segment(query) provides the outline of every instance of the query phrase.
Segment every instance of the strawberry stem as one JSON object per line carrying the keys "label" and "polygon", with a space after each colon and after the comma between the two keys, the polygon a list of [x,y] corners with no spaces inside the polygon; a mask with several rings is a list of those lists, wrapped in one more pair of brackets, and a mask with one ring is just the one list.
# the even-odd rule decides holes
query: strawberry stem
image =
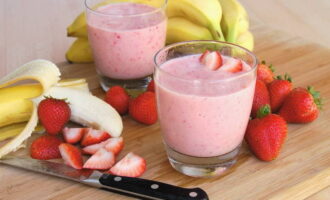
{"label": "strawberry stem", "polygon": [[267,61],[263,60],[262,59],[261,64],[265,64],[264,65],[267,63],[265,62]]}
{"label": "strawberry stem", "polygon": [[313,90],[315,89],[311,86],[308,86],[307,89],[309,93],[313,96],[314,102],[317,106],[319,108],[317,109],[322,109],[322,104],[323,106],[322,99],[320,97],[320,92]]}
{"label": "strawberry stem", "polygon": [[257,112],[257,118],[262,118],[266,116],[271,113],[271,109],[269,104],[267,104],[259,108],[259,110]]}
{"label": "strawberry stem", "polygon": [[292,79],[290,75],[286,73],[285,72],[284,79],[283,78],[281,75],[276,76],[276,79],[279,80],[286,80],[290,82],[292,82]]}

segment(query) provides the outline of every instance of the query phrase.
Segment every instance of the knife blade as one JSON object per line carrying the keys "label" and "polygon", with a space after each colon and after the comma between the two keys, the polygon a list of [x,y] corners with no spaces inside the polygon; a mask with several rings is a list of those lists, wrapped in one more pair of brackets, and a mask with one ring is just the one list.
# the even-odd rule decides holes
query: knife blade
{"label": "knife blade", "polygon": [[104,174],[96,170],[82,169],[84,170],[77,170],[61,163],[57,163],[43,160],[39,160],[23,157],[16,157],[8,156],[0,160],[0,163],[32,171],[50,175],[70,180],[89,185],[94,187],[113,192],[142,199],[153,199],[160,200],[158,199],[175,200],[208,200],[208,196],[205,191],[199,188],[183,188],[160,182],[145,179],[120,176],[108,174]]}

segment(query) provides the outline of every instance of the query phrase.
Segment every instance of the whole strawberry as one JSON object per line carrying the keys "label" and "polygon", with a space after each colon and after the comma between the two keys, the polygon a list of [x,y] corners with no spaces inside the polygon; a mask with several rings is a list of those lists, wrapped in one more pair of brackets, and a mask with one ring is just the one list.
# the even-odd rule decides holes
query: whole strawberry
{"label": "whole strawberry", "polygon": [[245,135],[245,139],[251,151],[255,154],[258,159],[265,161],[271,161],[277,158],[279,154],[286,137],[287,133],[287,125],[285,121],[281,116],[274,114],[270,114],[270,107],[271,106],[267,105],[263,107],[258,111],[258,118],[249,121]]}
{"label": "whole strawberry", "polygon": [[154,124],[157,120],[158,119],[157,115],[156,102],[155,94],[152,92],[148,91],[141,94],[136,98],[131,100],[129,104],[129,113],[132,118],[141,123],[151,125],[149,124]]}
{"label": "whole strawberry", "polygon": [[68,104],[65,100],[57,99],[51,97],[47,97],[39,103],[38,108],[38,116],[41,123],[45,129],[47,133],[54,135],[58,134],[63,128],[70,118],[71,112],[70,108]]}
{"label": "whole strawberry", "polygon": [[303,88],[296,88],[292,90],[285,100],[279,112],[279,116],[280,114],[287,122],[292,123],[306,123],[314,121],[318,116],[319,114],[319,110],[321,107],[321,103],[320,96],[319,92],[315,91],[312,87],[308,87],[307,89]]}
{"label": "whole strawberry", "polygon": [[254,97],[253,101],[251,114],[253,118],[256,117],[257,111],[263,106],[267,104],[270,104],[270,99],[268,89],[266,85],[263,81],[259,80],[257,80],[256,83]]}
{"label": "whole strawberry", "polygon": [[119,114],[126,114],[128,110],[129,98],[129,97],[125,89],[119,86],[113,86],[108,90],[106,94],[105,101],[115,108]]}
{"label": "whole strawberry", "polygon": [[60,139],[55,136],[49,135],[44,135],[34,140],[31,145],[30,150],[30,154],[32,158],[41,160],[45,160],[52,159],[61,158],[61,155],[59,150],[59,146],[62,142]]}
{"label": "whole strawberry", "polygon": [[286,97],[288,96],[292,89],[292,81],[290,76],[286,74],[285,73],[284,80],[281,76],[277,76],[277,78],[269,84],[268,83],[268,87],[270,98],[270,104],[272,112],[275,112],[279,110],[283,103]]}
{"label": "whole strawberry", "polygon": [[272,65],[267,66],[265,62],[266,61],[262,61],[262,63],[258,65],[257,70],[257,80],[259,80],[263,81],[267,84],[272,82],[274,80],[273,75],[274,77],[273,71],[274,73],[274,69]]}

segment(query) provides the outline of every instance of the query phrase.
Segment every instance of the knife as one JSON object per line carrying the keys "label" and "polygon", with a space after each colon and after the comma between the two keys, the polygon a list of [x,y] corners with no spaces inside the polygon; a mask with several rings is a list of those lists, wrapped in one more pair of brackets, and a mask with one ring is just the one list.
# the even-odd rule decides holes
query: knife
{"label": "knife", "polygon": [[183,188],[160,182],[144,179],[113,175],[109,174],[104,174],[96,170],[82,169],[84,170],[77,170],[64,164],[52,162],[21,157],[16,157],[8,156],[0,160],[0,163],[6,164],[11,166],[54,176],[71,180],[105,190],[141,199],[153,199],[157,200],[161,199],[172,200],[209,200],[206,192],[199,188],[193,188],[191,189]]}

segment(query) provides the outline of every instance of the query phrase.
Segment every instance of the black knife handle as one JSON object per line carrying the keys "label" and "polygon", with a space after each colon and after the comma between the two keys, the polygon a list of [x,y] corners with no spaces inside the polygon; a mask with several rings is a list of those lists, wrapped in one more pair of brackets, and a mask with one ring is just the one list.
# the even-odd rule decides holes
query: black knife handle
{"label": "black knife handle", "polygon": [[99,181],[102,185],[108,187],[102,187],[102,189],[108,189],[112,191],[116,191],[120,193],[123,193],[139,197],[143,199],[156,199],[177,200],[208,200],[208,196],[205,191],[199,188],[195,188],[189,189],[179,187],[168,184],[150,180],[145,179],[111,175],[112,174],[104,174],[100,177]]}

